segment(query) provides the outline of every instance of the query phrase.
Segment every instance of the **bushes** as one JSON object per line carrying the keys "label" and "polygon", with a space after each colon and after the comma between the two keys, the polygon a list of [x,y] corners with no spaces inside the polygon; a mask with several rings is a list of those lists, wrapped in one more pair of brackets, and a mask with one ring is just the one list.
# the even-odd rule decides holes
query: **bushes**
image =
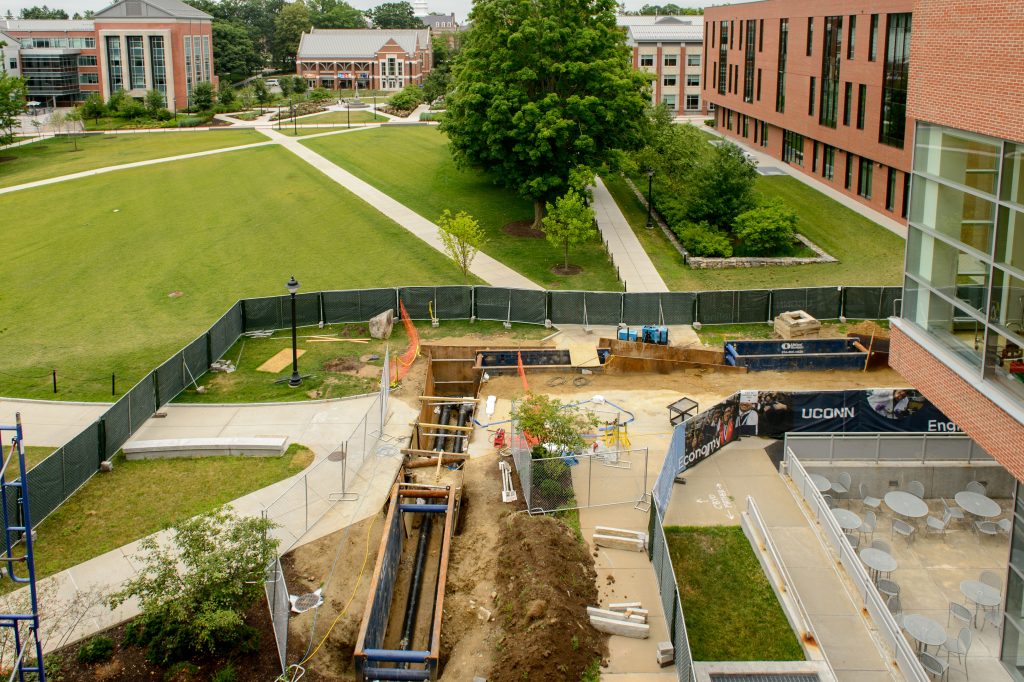
{"label": "bushes", "polygon": [[731,257],[734,250],[727,234],[704,223],[697,224],[686,223],[679,227],[672,226],[683,246],[689,254],[699,257]]}
{"label": "bushes", "polygon": [[183,128],[187,128],[198,127],[206,124],[208,120],[204,117],[198,116],[190,116],[177,121],[176,127]]}
{"label": "bushes", "polygon": [[408,85],[401,91],[392,96],[389,101],[389,105],[393,111],[402,115],[406,115],[418,106],[423,100],[423,91],[419,86],[413,85]]}
{"label": "bushes", "polygon": [[746,250],[752,255],[771,255],[784,251],[793,244],[795,237],[795,230],[798,214],[778,199],[773,200],[740,214],[733,223],[734,234],[741,239]]}
{"label": "bushes", "polygon": [[316,102],[323,102],[335,99],[335,96],[328,90],[322,87],[318,87],[310,92],[309,99]]}
{"label": "bushes", "polygon": [[108,637],[102,636],[98,636],[83,644],[78,651],[77,657],[79,662],[88,664],[104,662],[110,660],[113,654],[114,645],[113,640]]}

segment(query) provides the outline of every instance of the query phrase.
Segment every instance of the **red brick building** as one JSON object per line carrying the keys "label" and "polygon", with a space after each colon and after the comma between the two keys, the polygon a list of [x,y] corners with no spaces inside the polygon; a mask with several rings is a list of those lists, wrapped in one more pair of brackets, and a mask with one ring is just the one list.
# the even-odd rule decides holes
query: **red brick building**
{"label": "red brick building", "polygon": [[716,127],[727,136],[750,144],[886,215],[900,221],[906,220],[913,124],[905,114],[910,53],[912,0],[768,0],[706,8],[704,18],[702,99],[715,107]]}
{"label": "red brick building", "polygon": [[333,89],[353,89],[358,84],[359,89],[400,90],[410,84],[421,84],[432,67],[432,48],[429,29],[313,29],[301,36],[296,59],[297,75],[306,79],[309,86]]}
{"label": "red brick building", "polygon": [[625,30],[627,45],[631,48],[633,68],[652,75],[652,103],[665,105],[675,116],[707,114],[707,107],[701,96],[703,22],[700,17],[686,16],[636,16],[622,15],[617,18],[617,24]]}

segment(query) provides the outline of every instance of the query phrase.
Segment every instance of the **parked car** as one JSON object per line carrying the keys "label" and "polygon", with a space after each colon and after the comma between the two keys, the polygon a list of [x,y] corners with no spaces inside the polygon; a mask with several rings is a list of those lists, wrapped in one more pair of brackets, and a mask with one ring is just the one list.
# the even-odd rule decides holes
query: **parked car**
{"label": "parked car", "polygon": [[280,85],[279,80],[277,79],[267,79],[265,82],[268,87],[279,87]]}

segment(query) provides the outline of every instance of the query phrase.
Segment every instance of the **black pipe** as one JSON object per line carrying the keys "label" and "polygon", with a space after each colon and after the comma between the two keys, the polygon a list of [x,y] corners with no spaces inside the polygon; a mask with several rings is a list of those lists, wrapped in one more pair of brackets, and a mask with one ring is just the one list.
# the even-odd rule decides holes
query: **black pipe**
{"label": "black pipe", "polygon": [[405,650],[410,649],[422,585],[422,575],[432,526],[433,514],[424,514],[422,518],[420,532],[410,584],[406,608],[401,631],[400,649]]}
{"label": "black pipe", "polygon": [[442,436],[447,433],[442,427],[447,424],[450,418],[450,405],[443,405],[438,422],[435,428],[434,445],[434,451],[444,451],[445,447],[445,438]]}
{"label": "black pipe", "polygon": [[[472,407],[468,405],[463,405],[459,410],[457,425],[463,428],[468,422],[472,411]],[[467,451],[469,437],[455,438],[453,452],[462,453]],[[468,435],[467,432],[459,431],[461,435]]]}

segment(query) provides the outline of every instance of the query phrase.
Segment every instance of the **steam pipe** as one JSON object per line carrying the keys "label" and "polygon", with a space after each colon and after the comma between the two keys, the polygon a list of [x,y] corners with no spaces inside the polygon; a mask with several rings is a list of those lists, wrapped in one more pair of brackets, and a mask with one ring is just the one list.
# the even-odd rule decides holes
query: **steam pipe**
{"label": "steam pipe", "polygon": [[[447,432],[442,428],[438,428],[438,434],[434,438],[434,451],[444,451],[446,439],[439,434],[444,434]],[[446,405],[442,408],[438,422],[439,427],[442,427],[448,424],[450,417],[450,406]]]}
{"label": "steam pipe", "polygon": [[400,649],[408,650],[411,644],[422,585],[423,572],[432,525],[433,514],[423,514],[419,537],[410,584],[408,598],[401,631]]}

